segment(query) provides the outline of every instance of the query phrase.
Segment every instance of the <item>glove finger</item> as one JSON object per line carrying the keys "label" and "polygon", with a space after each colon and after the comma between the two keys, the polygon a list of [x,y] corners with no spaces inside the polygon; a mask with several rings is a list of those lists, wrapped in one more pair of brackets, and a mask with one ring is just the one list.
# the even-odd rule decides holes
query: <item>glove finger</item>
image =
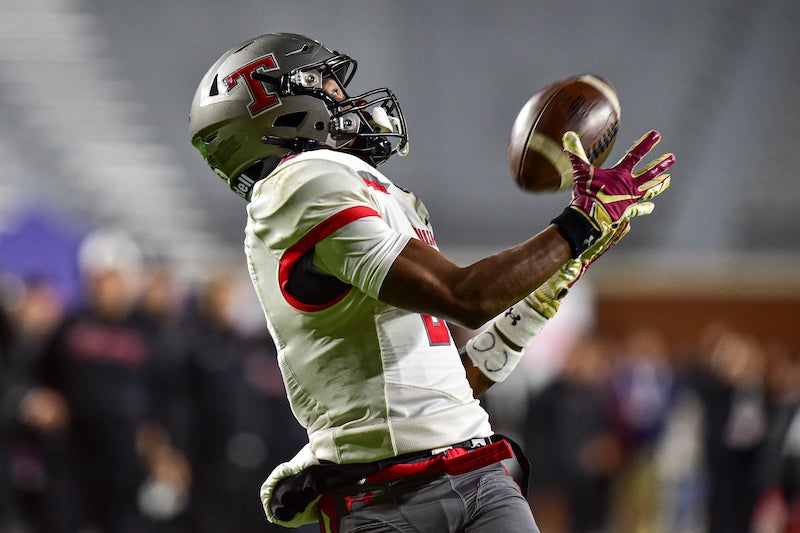
{"label": "glove finger", "polygon": [[562,143],[564,150],[574,155],[584,162],[588,164],[589,160],[581,141],[576,132],[572,131],[566,131],[562,137]]}
{"label": "glove finger", "polygon": [[667,153],[654,160],[642,169],[632,174],[633,178],[644,180],[649,180],[660,174],[670,168],[675,162],[674,154],[670,153]]}
{"label": "glove finger", "polygon": [[654,206],[653,202],[638,202],[640,203],[633,204],[626,209],[626,215],[630,218],[647,215],[653,212]]}
{"label": "glove finger", "polygon": [[659,142],[661,137],[660,133],[654,130],[651,130],[634,143],[634,144],[616,166],[632,170],[651,149]]}
{"label": "glove finger", "polygon": [[660,194],[670,186],[671,182],[671,178],[670,174],[663,174],[643,184],[639,187],[639,191],[645,191],[640,200],[648,200]]}

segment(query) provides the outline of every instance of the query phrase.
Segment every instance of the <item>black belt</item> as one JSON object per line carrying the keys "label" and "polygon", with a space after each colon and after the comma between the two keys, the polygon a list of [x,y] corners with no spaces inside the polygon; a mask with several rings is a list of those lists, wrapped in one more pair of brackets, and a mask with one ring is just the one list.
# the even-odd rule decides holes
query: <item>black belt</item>
{"label": "black belt", "polygon": [[302,512],[318,496],[335,488],[357,483],[361,480],[394,465],[424,460],[453,448],[471,449],[487,445],[504,438],[497,435],[493,437],[472,439],[441,448],[408,453],[368,463],[339,464],[325,461],[318,465],[314,465],[295,475],[282,479],[276,485],[270,503],[270,507],[275,516],[282,521],[290,521],[298,512]]}

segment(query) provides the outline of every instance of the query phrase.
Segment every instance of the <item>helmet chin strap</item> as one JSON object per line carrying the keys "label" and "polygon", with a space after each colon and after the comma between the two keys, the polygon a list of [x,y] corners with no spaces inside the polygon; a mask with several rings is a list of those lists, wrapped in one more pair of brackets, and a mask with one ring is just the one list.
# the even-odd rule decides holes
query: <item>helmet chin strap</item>
{"label": "helmet chin strap", "polygon": [[293,152],[297,153],[323,148],[325,146],[315,140],[296,137],[291,139],[288,139],[270,135],[266,135],[262,137],[262,143],[281,147]]}
{"label": "helmet chin strap", "polygon": [[230,188],[238,195],[247,201],[250,201],[255,184],[265,177],[275,169],[282,159],[282,156],[273,156],[260,161],[261,165],[255,164],[238,176],[230,180]]}
{"label": "helmet chin strap", "polygon": [[[392,153],[391,143],[386,139],[382,139],[365,147],[358,147],[358,142],[365,142],[357,137],[345,147],[338,148],[337,150],[355,155],[374,167],[387,160]],[[294,153],[300,153],[329,147],[315,140],[296,137],[289,139],[268,135],[264,135],[262,139],[262,143],[280,147]],[[241,196],[249,200],[249,196],[253,183],[247,188],[247,183],[251,179],[244,175],[231,180],[231,188]],[[408,152],[408,142],[397,150],[398,155],[405,156]],[[246,196],[239,192],[243,187],[247,189]],[[393,124],[395,120],[389,121],[394,117],[387,117],[388,124]],[[233,183],[238,180],[243,180],[243,184]]]}

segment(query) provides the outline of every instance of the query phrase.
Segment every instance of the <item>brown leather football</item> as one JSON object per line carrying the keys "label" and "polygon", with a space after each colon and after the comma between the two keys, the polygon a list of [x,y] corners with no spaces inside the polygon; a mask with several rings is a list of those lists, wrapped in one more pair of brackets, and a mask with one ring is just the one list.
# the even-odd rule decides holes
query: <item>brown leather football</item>
{"label": "brown leather football", "polygon": [[531,192],[553,192],[569,188],[572,183],[572,168],[567,155],[562,146],[562,135],[568,131],[574,131],[579,135],[591,164],[599,168],[611,152],[619,126],[620,114],[620,104],[615,90],[611,84],[598,76],[588,74],[572,77],[552,83],[532,96],[520,111],[512,127],[508,150],[508,158],[511,175],[520,187]]}

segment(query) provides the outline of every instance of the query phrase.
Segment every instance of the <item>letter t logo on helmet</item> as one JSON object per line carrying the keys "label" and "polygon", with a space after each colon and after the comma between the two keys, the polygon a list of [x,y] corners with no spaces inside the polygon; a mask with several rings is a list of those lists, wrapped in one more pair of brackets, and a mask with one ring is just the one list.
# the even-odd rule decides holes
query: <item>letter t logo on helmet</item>
{"label": "letter t logo on helmet", "polygon": [[[253,78],[252,74],[257,71],[266,73],[280,69],[275,59],[274,54],[268,54],[249,63],[234,71],[223,79],[223,83],[226,89],[229,93],[241,85],[244,85],[249,92],[253,101],[248,107],[251,117],[255,117],[261,113],[280,105],[281,101],[274,93],[267,90],[264,83]],[[240,84],[241,79],[244,83]]]}

